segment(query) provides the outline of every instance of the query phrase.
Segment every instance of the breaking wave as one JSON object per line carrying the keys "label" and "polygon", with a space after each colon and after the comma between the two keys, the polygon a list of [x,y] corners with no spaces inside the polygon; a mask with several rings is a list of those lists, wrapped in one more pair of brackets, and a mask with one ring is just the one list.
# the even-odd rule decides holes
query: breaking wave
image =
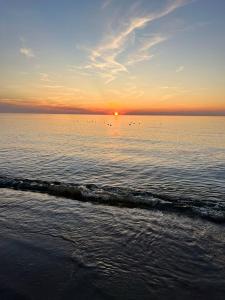
{"label": "breaking wave", "polygon": [[182,197],[174,197],[163,194],[158,194],[147,191],[146,192],[138,190],[106,186],[102,187],[92,184],[88,184],[84,185],[54,181],[52,182],[48,181],[13,178],[0,176],[0,188],[7,188],[25,191],[29,191],[42,193],[86,202],[90,202],[108,205],[133,208],[152,209],[163,211],[174,212],[191,216],[200,217],[214,222],[221,223],[225,223],[225,202],[221,201],[211,201],[204,198],[204,201]]}

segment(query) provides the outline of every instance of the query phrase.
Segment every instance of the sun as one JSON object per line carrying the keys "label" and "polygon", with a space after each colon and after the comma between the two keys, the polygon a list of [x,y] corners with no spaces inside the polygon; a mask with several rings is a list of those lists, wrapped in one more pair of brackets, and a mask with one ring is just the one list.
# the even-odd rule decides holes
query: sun
{"label": "sun", "polygon": [[118,112],[114,112],[114,116],[118,116],[120,114]]}

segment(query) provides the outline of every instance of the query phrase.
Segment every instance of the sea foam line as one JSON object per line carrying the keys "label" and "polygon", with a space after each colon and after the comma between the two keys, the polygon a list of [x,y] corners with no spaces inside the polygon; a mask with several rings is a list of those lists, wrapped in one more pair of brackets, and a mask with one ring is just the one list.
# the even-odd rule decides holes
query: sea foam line
{"label": "sea foam line", "polygon": [[7,188],[24,191],[38,192],[61,197],[82,201],[122,207],[149,209],[156,209],[162,211],[174,212],[195,217],[200,217],[218,223],[225,223],[225,205],[222,203],[211,202],[189,199],[191,198],[177,197],[172,197],[167,195],[152,193],[147,191],[145,192],[137,190],[109,187],[98,187],[97,185],[91,184],[82,185],[71,183],[67,183],[55,181],[52,182],[40,180],[35,180],[16,178],[11,178],[3,176],[0,176],[0,188]]}

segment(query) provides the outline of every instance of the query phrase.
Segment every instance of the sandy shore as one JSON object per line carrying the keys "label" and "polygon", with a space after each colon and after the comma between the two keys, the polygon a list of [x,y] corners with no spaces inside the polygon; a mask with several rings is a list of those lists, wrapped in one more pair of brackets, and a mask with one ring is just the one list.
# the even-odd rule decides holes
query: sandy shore
{"label": "sandy shore", "polygon": [[[21,299],[21,300],[36,299],[50,299],[54,300],[61,299],[105,299],[103,295],[92,285],[90,280],[86,280],[88,276],[88,270],[78,262],[77,262],[69,255],[71,248],[69,243],[58,238],[38,236],[32,238],[26,235],[22,235],[19,237],[14,234],[5,231],[0,234],[1,243],[0,244],[0,264],[1,268],[0,275],[0,300]],[[110,299],[108,294],[106,299]]]}
{"label": "sandy shore", "polygon": [[35,193],[0,189],[0,300],[30,299],[35,300],[82,299],[149,300],[191,299],[206,300],[224,300],[225,292],[225,260],[224,243],[225,239],[224,226],[197,219],[172,214],[142,210],[97,205]]}

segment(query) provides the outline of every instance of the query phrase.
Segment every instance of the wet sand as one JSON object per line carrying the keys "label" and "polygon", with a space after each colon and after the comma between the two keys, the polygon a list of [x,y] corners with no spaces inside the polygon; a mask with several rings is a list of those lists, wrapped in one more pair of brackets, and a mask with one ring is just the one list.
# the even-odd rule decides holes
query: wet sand
{"label": "wet sand", "polygon": [[0,189],[0,300],[23,299],[43,300],[72,299],[127,299],[131,300],[186,299],[225,299],[225,258],[224,243],[225,239],[224,226],[206,221],[177,215],[153,211],[97,205],[35,193]]}
{"label": "wet sand", "polygon": [[[88,270],[83,266],[71,258],[68,252],[69,248],[68,242],[55,238],[44,238],[41,236],[36,236],[35,239],[29,236],[23,235],[19,237],[8,232],[1,232],[0,237],[1,241],[0,248],[0,264],[1,268],[0,277],[0,300],[21,299],[21,300],[36,299],[87,299],[104,299],[104,296],[91,285],[91,281],[86,279],[88,276]],[[111,299],[108,295],[106,299]]]}

